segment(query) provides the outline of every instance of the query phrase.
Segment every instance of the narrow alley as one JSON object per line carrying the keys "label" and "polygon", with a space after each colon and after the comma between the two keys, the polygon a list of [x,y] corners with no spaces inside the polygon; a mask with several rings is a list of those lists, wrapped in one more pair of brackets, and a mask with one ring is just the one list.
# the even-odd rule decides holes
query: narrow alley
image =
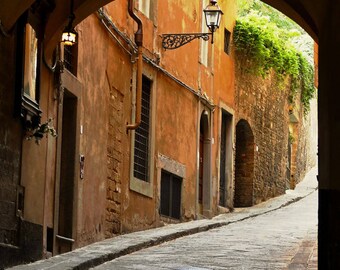
{"label": "narrow alley", "polygon": [[212,219],[205,219],[170,225],[158,228],[123,235],[105,240],[46,260],[42,260],[28,265],[17,266],[12,269],[27,270],[48,269],[52,270],[69,269],[94,269],[98,270],[109,269],[175,269],[179,270],[210,269],[287,269],[292,270],[300,269],[317,270],[317,214],[318,196],[316,175],[317,171],[315,167],[307,175],[304,180],[296,186],[295,190],[288,190],[286,194],[252,207],[235,209],[233,213],[222,214]]}
{"label": "narrow alley", "polygon": [[208,231],[188,236],[125,256],[99,266],[93,269],[99,270],[110,269],[184,269],[188,270],[209,269],[288,269],[316,269],[316,262],[309,259],[316,244],[317,232],[317,190],[311,194],[297,202],[272,212]]}

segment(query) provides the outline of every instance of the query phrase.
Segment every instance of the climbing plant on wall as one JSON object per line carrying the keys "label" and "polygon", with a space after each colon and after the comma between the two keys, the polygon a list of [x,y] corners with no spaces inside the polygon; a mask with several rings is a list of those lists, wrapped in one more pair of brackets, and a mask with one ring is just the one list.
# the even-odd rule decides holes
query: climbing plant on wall
{"label": "climbing plant on wall", "polygon": [[[310,100],[315,96],[313,56],[311,52],[313,44],[309,41],[303,42],[306,37],[304,31],[293,22],[282,14],[257,0],[249,2],[240,0],[241,10],[234,29],[234,43],[236,52],[248,59],[248,64],[242,67],[247,71],[265,77],[273,69],[279,81],[281,81],[288,76],[291,78],[291,89],[289,99],[292,104],[297,95],[298,89],[301,89],[301,102],[303,106],[305,114],[309,112],[310,106]],[[299,51],[294,44],[308,43],[305,50]],[[300,49],[302,45],[297,45]]]}

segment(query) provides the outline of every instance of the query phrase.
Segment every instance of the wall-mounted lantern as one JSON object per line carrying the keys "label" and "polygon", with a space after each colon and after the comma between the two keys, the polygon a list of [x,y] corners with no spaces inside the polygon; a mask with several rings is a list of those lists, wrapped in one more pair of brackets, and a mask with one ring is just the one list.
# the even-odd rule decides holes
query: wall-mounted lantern
{"label": "wall-mounted lantern", "polygon": [[73,9],[74,0],[71,0],[71,5],[69,19],[68,25],[65,28],[62,34],[62,37],[61,42],[65,45],[71,46],[75,44],[76,42],[77,37],[77,33],[74,29],[73,24],[75,17]]}
{"label": "wall-mounted lantern", "polygon": [[213,35],[215,31],[219,28],[221,20],[223,13],[217,4],[217,0],[210,0],[210,4],[203,10],[205,17],[206,24],[211,33],[194,33],[172,34],[162,34],[162,47],[165,49],[175,49],[180,47],[188,43],[197,38],[201,38],[206,41],[209,40],[209,35],[212,35],[211,42],[212,44],[214,41]]}

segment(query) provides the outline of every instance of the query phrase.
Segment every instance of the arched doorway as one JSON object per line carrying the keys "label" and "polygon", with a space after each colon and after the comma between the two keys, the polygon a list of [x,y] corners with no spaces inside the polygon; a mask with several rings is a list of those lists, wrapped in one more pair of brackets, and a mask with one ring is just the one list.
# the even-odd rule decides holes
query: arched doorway
{"label": "arched doorway", "polygon": [[246,120],[240,120],[236,127],[236,149],[235,172],[235,186],[234,207],[247,207],[253,205],[253,193],[254,171],[254,137],[253,133],[249,124]]}
{"label": "arched doorway", "polygon": [[207,111],[203,111],[200,118],[200,123],[199,146],[199,167],[198,188],[198,192],[199,214],[210,217],[211,207],[211,144],[209,122],[209,115]]}

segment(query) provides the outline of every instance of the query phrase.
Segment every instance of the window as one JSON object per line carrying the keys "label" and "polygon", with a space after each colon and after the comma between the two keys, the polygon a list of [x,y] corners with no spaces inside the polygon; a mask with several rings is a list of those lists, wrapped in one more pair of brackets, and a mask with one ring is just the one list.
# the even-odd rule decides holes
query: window
{"label": "window", "polygon": [[64,64],[65,68],[69,71],[74,75],[77,76],[77,64],[78,48],[77,44],[75,44],[72,46],[65,45],[64,48]]}
{"label": "window", "polygon": [[142,109],[141,122],[140,126],[136,129],[135,133],[134,148],[134,177],[140,180],[148,182],[149,180],[149,157],[150,121],[151,84],[151,81],[145,77],[143,77],[142,96]]}
{"label": "window", "polygon": [[[154,194],[154,155],[154,140],[152,140],[155,131],[153,125],[155,117],[155,112],[152,108],[155,101],[155,94],[152,89],[154,85],[153,81],[146,76],[143,76],[142,83],[142,102],[141,107],[142,113],[140,126],[135,131],[131,133],[131,147],[130,180],[130,189],[142,195],[153,198]],[[132,108],[132,117],[136,111],[134,105]],[[149,73],[148,76],[155,77],[155,73]]]}
{"label": "window", "polygon": [[38,61],[38,40],[36,32],[31,25],[27,23],[25,27],[25,48],[24,71],[24,94],[32,100],[35,101],[37,100],[37,83]]}
{"label": "window", "polygon": [[230,46],[231,32],[226,29],[225,28],[224,35],[224,52],[229,55],[230,53]]}
{"label": "window", "polygon": [[181,210],[181,194],[182,178],[179,177],[164,170],[162,170],[161,175],[161,183],[160,214],[166,216],[177,219],[180,219],[181,213],[180,208]]}
{"label": "window", "polygon": [[149,18],[150,18],[151,2],[151,0],[139,0],[139,9],[143,14]]}
{"label": "window", "polygon": [[37,126],[40,120],[41,111],[39,106],[40,92],[40,82],[41,50],[41,38],[42,34],[39,18],[33,16],[31,12],[27,12],[19,18],[18,27],[17,59],[16,86],[17,97],[16,102],[17,106],[16,111],[25,119],[25,123],[30,127]]}

